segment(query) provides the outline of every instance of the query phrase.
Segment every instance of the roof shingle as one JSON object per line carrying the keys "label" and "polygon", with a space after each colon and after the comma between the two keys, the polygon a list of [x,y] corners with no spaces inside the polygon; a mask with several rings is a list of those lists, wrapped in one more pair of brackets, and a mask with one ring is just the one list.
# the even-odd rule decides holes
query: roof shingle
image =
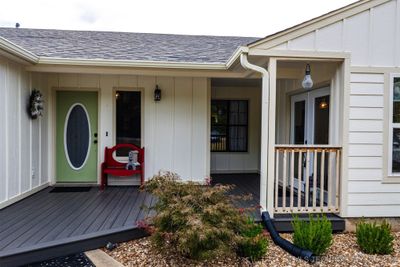
{"label": "roof shingle", "polygon": [[16,44],[40,57],[48,57],[78,59],[95,59],[118,60],[148,61],[190,63],[197,63],[218,64],[225,63],[239,46],[245,45],[258,39],[253,37],[237,37],[215,36],[160,34],[119,32],[85,31],[57,30],[40,29],[9,28],[0,28],[0,36]]}

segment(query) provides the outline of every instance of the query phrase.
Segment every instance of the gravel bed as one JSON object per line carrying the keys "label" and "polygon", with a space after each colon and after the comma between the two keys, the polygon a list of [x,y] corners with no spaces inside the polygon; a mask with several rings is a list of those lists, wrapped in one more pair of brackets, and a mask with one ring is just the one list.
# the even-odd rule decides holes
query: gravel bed
{"label": "gravel bed", "polygon": [[[277,246],[270,239],[270,244],[269,249],[265,257],[260,261],[252,263],[242,258],[237,257],[216,259],[212,261],[204,262],[198,262],[180,257],[171,252],[162,254],[157,249],[153,248],[148,237],[119,244],[117,248],[112,251],[103,250],[112,257],[126,266],[158,266],[238,266],[242,267],[251,266],[310,266],[309,264],[299,259],[292,256]],[[338,234],[334,234],[334,243],[328,251],[325,256],[321,257],[317,263],[312,266],[327,266],[331,267],[336,266],[358,266],[362,267],[367,266],[400,266],[400,232],[395,232],[394,253],[391,255],[368,255],[361,252],[356,243],[355,235],[350,233]],[[291,239],[291,234],[283,234],[283,238]]]}
{"label": "gravel bed", "polygon": [[56,258],[41,262],[25,266],[28,267],[95,267],[95,265],[86,257],[84,253],[79,253],[77,254],[61,257]]}

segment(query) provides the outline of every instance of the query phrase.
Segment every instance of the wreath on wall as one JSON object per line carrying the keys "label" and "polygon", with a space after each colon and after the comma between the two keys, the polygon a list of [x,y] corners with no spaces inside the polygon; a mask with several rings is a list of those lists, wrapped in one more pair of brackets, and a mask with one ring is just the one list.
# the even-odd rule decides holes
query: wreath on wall
{"label": "wreath on wall", "polygon": [[34,88],[30,96],[28,112],[31,118],[33,119],[37,119],[38,117],[43,115],[43,97],[40,91],[35,89]]}

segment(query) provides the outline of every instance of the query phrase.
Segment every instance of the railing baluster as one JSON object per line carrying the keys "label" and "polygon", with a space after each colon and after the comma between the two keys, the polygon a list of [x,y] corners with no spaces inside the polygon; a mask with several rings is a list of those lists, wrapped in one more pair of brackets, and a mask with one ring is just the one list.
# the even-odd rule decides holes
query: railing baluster
{"label": "railing baluster", "polygon": [[278,207],[279,203],[278,204],[279,188],[279,163],[280,159],[279,154],[280,156],[280,151],[278,150],[276,150],[276,157],[275,161],[276,165],[275,170],[275,200],[274,207]]}
{"label": "railing baluster", "polygon": [[302,154],[303,154],[301,150],[299,150],[298,155],[298,188],[297,193],[298,191],[297,202],[297,209],[301,209],[302,204],[301,206],[302,193],[301,189],[302,187],[302,171],[303,167],[302,160]]}
{"label": "railing baluster", "polygon": [[308,149],[307,148],[306,157],[306,163],[305,180],[306,185],[305,194],[305,209],[308,210],[309,202],[309,170],[310,154]]}
{"label": "railing baluster", "polygon": [[335,181],[336,189],[335,196],[336,194],[335,201],[335,209],[338,210],[339,208],[339,192],[340,174],[340,151],[338,150],[336,150],[336,174]]}
{"label": "railing baluster", "polygon": [[323,208],[324,204],[324,195],[325,177],[325,150],[322,150],[321,157],[321,167],[320,174],[321,172],[320,179],[320,205],[321,209]]}
{"label": "railing baluster", "polygon": [[287,171],[287,150],[284,151],[283,160],[283,176],[282,191],[283,189],[282,196],[282,206],[283,210],[286,210],[286,189]]}
{"label": "railing baluster", "polygon": [[[310,145],[289,145],[285,146],[281,145],[277,145],[275,149],[275,189],[273,198],[275,211],[277,213],[298,213],[305,212],[309,213],[322,212],[338,212],[340,207],[340,159],[341,147]],[[297,201],[295,201],[295,193],[297,193]],[[297,163],[297,176],[295,170]],[[298,155],[297,162],[295,156]],[[295,186],[297,186],[297,191],[295,190]],[[295,179],[297,178],[297,185]]]}
{"label": "railing baluster", "polygon": [[318,151],[316,150],[314,150],[313,173],[313,207],[314,212],[316,209],[316,205],[317,187],[317,167]]}
{"label": "railing baluster", "polygon": [[293,207],[294,193],[294,162],[295,156],[294,158],[295,152],[293,149],[291,153],[291,157],[290,176],[290,210],[293,211]]}
{"label": "railing baluster", "polygon": [[327,184],[328,192],[328,210],[330,210],[332,206],[332,153],[333,152],[329,151],[328,158],[328,186]]}

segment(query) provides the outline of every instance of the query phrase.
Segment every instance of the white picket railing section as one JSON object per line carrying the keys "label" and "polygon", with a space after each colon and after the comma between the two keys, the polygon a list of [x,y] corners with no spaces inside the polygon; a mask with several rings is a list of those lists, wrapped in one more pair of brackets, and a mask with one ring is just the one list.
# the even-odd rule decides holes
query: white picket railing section
{"label": "white picket railing section", "polygon": [[327,212],[334,213],[339,212],[340,176],[340,161],[341,147],[325,145],[275,145],[275,180],[274,213],[318,213]]}

